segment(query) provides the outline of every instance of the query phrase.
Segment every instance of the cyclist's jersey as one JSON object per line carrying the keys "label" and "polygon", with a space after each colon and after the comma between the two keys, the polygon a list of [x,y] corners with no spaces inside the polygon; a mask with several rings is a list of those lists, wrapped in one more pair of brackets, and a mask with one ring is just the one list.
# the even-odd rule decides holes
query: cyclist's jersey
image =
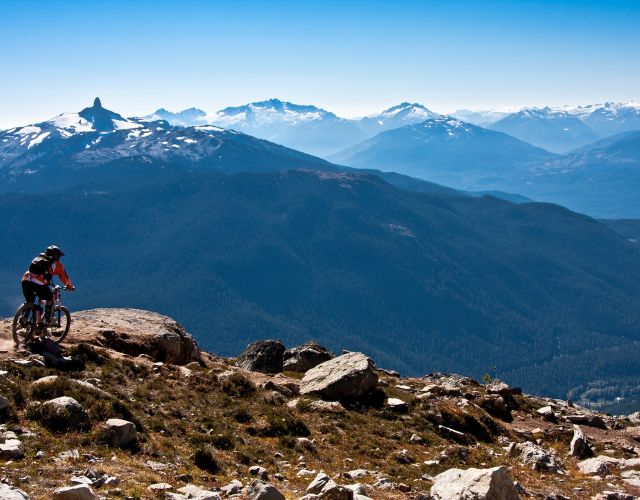
{"label": "cyclist's jersey", "polygon": [[41,285],[46,285],[50,284],[51,280],[54,275],[59,277],[62,283],[67,286],[71,286],[71,282],[61,262],[58,260],[51,265],[46,275],[42,275],[26,271],[22,278],[22,281],[29,281]]}

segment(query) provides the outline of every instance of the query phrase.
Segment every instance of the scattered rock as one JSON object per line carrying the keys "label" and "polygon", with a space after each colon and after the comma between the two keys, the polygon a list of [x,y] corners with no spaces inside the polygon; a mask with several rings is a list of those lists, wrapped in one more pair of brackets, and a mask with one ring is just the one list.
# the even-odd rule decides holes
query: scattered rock
{"label": "scattered rock", "polygon": [[54,500],[96,500],[97,498],[91,487],[85,484],[79,484],[72,486],[59,488],[54,490],[52,498]]}
{"label": "scattered rock", "polygon": [[352,401],[360,399],[377,388],[378,378],[373,360],[360,353],[351,352],[329,360],[307,371],[300,385],[300,394],[317,394],[325,399],[333,401]]}
{"label": "scattered rock", "polygon": [[391,410],[396,412],[401,413],[407,412],[409,408],[406,402],[398,398],[387,398],[387,405]]}
{"label": "scattered rock", "polygon": [[592,455],[592,451],[587,442],[586,438],[584,434],[578,425],[574,425],[574,434],[572,440],[570,444],[570,450],[569,454],[578,458],[581,459],[589,457]]}
{"label": "scattered rock", "polygon": [[602,417],[595,415],[579,414],[574,415],[568,415],[564,417],[568,421],[574,424],[584,425],[598,428],[603,429],[607,429],[606,424]]}
{"label": "scattered rock", "polygon": [[239,494],[243,488],[243,484],[238,480],[232,480],[228,485],[224,486],[220,489],[223,495],[228,496]]}
{"label": "scattered rock", "polygon": [[301,372],[305,372],[324,362],[334,358],[335,354],[330,351],[316,342],[309,341],[301,345],[285,351],[283,357],[283,369],[287,371]]}
{"label": "scattered rock", "polygon": [[0,499],[5,500],[29,500],[27,493],[22,490],[0,482]]}
{"label": "scattered rock", "polygon": [[526,465],[530,465],[532,469],[537,471],[554,472],[562,471],[564,467],[561,461],[556,456],[549,452],[548,452],[536,444],[531,442],[527,442],[516,444],[513,448],[513,453],[519,453],[521,462]]}
{"label": "scattered rock", "polygon": [[632,486],[636,487],[640,487],[640,471],[634,470],[629,470],[627,471],[623,471],[620,475],[624,482]]}
{"label": "scattered rock", "polygon": [[313,401],[309,403],[309,408],[313,410],[326,413],[330,413],[341,414],[345,412],[345,409],[339,401]]}
{"label": "scattered rock", "polygon": [[55,431],[63,431],[80,429],[86,426],[88,422],[88,415],[80,403],[71,397],[63,396],[47,401],[38,407],[37,415],[42,423],[49,429]]}
{"label": "scattered rock", "polygon": [[605,491],[604,492],[596,495],[591,500],[636,500],[637,497],[621,492]]}
{"label": "scattered rock", "polygon": [[4,443],[0,444],[0,459],[7,460],[11,460],[22,459],[24,456],[24,451],[23,446],[21,441],[17,439],[6,439]]}
{"label": "scattered rock", "polygon": [[412,443],[416,444],[420,444],[424,442],[424,439],[417,434],[413,433],[415,434],[412,434],[409,440]]}
{"label": "scattered rock", "polygon": [[513,421],[511,410],[508,404],[502,396],[493,394],[489,394],[476,400],[476,404],[492,416],[501,420],[508,422]]}
{"label": "scattered rock", "polygon": [[283,357],[285,350],[284,344],[278,340],[261,340],[256,342],[249,344],[240,355],[237,362],[237,366],[250,371],[265,373],[280,373],[283,369]]}
{"label": "scattered rock", "polygon": [[557,422],[557,416],[552,407],[550,406],[545,406],[539,409],[535,412],[538,414],[546,421],[553,422]]}
{"label": "scattered rock", "polygon": [[596,457],[588,459],[578,463],[579,470],[584,474],[590,475],[607,476],[611,471],[611,467],[619,467],[622,461],[619,459],[607,456],[601,455]]}
{"label": "scattered rock", "polygon": [[172,485],[168,483],[155,483],[155,484],[148,485],[147,490],[156,493],[160,493],[168,491],[174,488],[173,487]]}
{"label": "scattered rock", "polygon": [[0,396],[0,411],[4,411],[5,410],[9,407],[9,403],[8,399],[1,395]]}
{"label": "scattered rock", "polygon": [[328,475],[323,472],[319,472],[313,480],[306,489],[306,493],[311,494],[319,494],[324,490],[332,488],[337,485]]}
{"label": "scattered rock", "polygon": [[472,468],[464,470],[460,469],[450,469],[436,476],[430,492],[431,496],[434,500],[519,500],[519,494],[505,467],[496,467],[489,469],[478,469]]}
{"label": "scattered rock", "polygon": [[256,479],[249,486],[247,490],[247,500],[286,500],[284,495],[273,485]]}
{"label": "scattered rock", "polygon": [[400,451],[393,454],[395,460],[399,463],[404,464],[408,464],[415,463],[416,459],[410,454],[408,450],[404,449]]}
{"label": "scattered rock", "polygon": [[[66,382],[75,388],[82,390],[94,395],[106,398],[112,398],[112,395],[92,384],[92,383],[71,378],[67,378]],[[61,378],[57,374],[43,377],[32,382],[32,387],[37,388],[52,385]]]}
{"label": "scattered rock", "polygon": [[253,466],[248,469],[250,474],[259,478],[266,481],[269,477],[267,469],[263,467],[259,466]]}
{"label": "scattered rock", "polygon": [[127,448],[132,446],[136,443],[137,435],[136,425],[131,422],[121,419],[113,418],[108,420],[102,425],[101,438],[111,446],[121,448]]}

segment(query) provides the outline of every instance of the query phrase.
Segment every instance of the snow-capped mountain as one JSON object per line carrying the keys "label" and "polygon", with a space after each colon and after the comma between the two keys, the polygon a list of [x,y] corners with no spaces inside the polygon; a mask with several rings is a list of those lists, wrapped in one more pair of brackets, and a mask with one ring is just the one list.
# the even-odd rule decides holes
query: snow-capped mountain
{"label": "snow-capped mountain", "polygon": [[640,130],[640,102],[631,101],[624,103],[605,102],[604,104],[597,104],[582,106],[568,106],[557,109],[573,115],[577,117],[587,125],[600,137],[604,137],[628,131]]}
{"label": "snow-capped mountain", "polygon": [[208,124],[206,112],[194,107],[177,112],[172,112],[162,108],[156,110],[153,114],[145,116],[143,119],[146,121],[166,120],[170,125],[185,126],[191,126],[204,125]]}
{"label": "snow-capped mountain", "polygon": [[341,118],[332,113],[318,107],[307,105],[300,105],[275,99],[251,103],[246,105],[222,109],[209,119],[210,123],[225,128],[236,130],[302,151],[319,156],[323,156],[363,140],[366,136],[359,126],[351,120]]}
{"label": "snow-capped mountain", "polygon": [[548,107],[541,109],[525,109],[509,115],[488,127],[492,129],[506,133],[521,140],[556,153],[564,153],[591,143],[600,137],[576,116],[565,111],[554,110]]}
{"label": "snow-capped mountain", "polygon": [[[65,174],[75,175],[98,166],[125,160],[219,170],[229,172],[275,170],[293,168],[325,168],[329,165],[320,159],[235,131],[229,131],[213,125],[190,127],[173,126],[166,122],[124,117],[103,107],[97,97],[93,106],[76,113],[65,113],[43,122],[0,132],[0,190],[14,189],[21,183],[29,185],[35,182],[61,180]],[[47,172],[56,174],[44,176]]]}
{"label": "snow-capped mountain", "polygon": [[449,115],[453,117],[472,124],[487,128],[487,127],[511,114],[511,111],[488,110],[486,111],[475,111],[464,109],[460,109]]}
{"label": "snow-capped mountain", "polygon": [[334,162],[359,168],[376,168],[382,170],[390,170],[448,185],[458,189],[482,190],[496,188],[499,179],[521,165],[533,162],[542,162],[555,155],[503,133],[482,128],[445,115],[418,123],[386,131],[328,158]]}
{"label": "snow-capped mountain", "polygon": [[404,102],[388,109],[379,114],[369,116],[358,120],[358,123],[368,135],[372,136],[378,133],[395,128],[422,122],[428,119],[437,118],[441,116],[437,113],[431,111],[421,104]]}

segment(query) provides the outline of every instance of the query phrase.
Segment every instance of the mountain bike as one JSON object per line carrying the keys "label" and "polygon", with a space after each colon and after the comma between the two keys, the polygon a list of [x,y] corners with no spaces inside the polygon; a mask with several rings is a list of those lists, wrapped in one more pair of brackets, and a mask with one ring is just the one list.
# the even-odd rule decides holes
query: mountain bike
{"label": "mountain bike", "polygon": [[38,312],[42,307],[38,304],[32,303],[23,303],[18,309],[14,317],[12,327],[12,335],[16,349],[21,343],[26,344],[35,336],[47,336],[57,343],[59,343],[65,338],[69,331],[71,323],[71,316],[69,310],[61,304],[61,290],[68,288],[56,285],[52,287],[53,297],[53,302],[51,316],[51,320],[42,326],[38,326],[37,320]]}

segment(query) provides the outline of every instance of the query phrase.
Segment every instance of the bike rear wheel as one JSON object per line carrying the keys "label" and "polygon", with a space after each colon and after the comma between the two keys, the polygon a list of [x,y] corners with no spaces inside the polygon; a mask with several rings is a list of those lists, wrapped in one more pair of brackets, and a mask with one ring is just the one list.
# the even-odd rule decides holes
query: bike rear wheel
{"label": "bike rear wheel", "polygon": [[59,343],[65,338],[69,331],[71,324],[71,316],[69,311],[65,306],[60,306],[53,311],[51,324],[49,327],[49,336],[54,342]]}
{"label": "bike rear wheel", "polygon": [[28,342],[36,328],[36,306],[33,304],[25,303],[19,307],[14,317],[12,325],[12,335],[15,347],[18,348],[21,342],[24,343]]}

